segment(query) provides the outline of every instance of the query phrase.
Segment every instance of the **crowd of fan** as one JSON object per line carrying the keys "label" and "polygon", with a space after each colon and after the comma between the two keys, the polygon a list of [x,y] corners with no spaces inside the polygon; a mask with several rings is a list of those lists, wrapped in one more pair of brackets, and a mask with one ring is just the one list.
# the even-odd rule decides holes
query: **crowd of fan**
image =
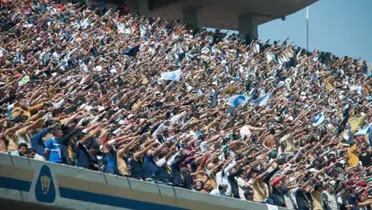
{"label": "crowd of fan", "polygon": [[124,2],[116,11],[106,11],[70,3],[61,3],[45,0],[0,2],[0,123],[0,152],[56,163],[71,165],[151,182],[185,188],[195,191],[301,210],[370,209],[372,202],[372,174],[370,128],[372,78],[368,75],[366,62],[347,57],[337,57],[329,53],[315,51],[311,53],[285,42],[264,43],[259,40],[220,32],[194,28],[177,22],[167,22],[160,19],[143,17],[131,12]]}

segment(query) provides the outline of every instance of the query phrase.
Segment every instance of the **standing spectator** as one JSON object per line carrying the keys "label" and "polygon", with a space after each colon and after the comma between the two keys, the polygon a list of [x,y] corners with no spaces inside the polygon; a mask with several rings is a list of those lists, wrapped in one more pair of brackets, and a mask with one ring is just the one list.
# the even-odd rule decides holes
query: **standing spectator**
{"label": "standing spectator", "polygon": [[104,170],[102,170],[106,173],[117,175],[119,175],[118,168],[117,169],[118,164],[117,157],[117,152],[111,144],[111,142],[107,142],[103,144],[103,149],[102,149],[104,165]]}
{"label": "standing spectator", "polygon": [[99,167],[96,156],[99,151],[100,147],[96,142],[91,141],[90,145],[86,142],[89,140],[93,140],[91,139],[97,136],[96,135],[101,131],[97,129],[93,131],[87,135],[81,140],[79,140],[76,144],[76,166],[80,167],[94,170],[98,170],[100,168]]}
{"label": "standing spectator", "polygon": [[361,144],[359,155],[358,154],[359,159],[364,167],[369,168],[372,164],[372,152],[371,148],[367,148],[367,147],[364,143],[362,146]]}
{"label": "standing spectator", "polygon": [[268,187],[266,183],[263,182],[263,178],[267,175],[266,172],[259,175],[255,178],[254,179],[252,184],[253,192],[254,192],[253,199],[256,202],[265,203],[269,195]]}
{"label": "standing spectator", "polygon": [[336,210],[338,209],[336,195],[335,197],[334,191],[334,187],[330,184],[326,184],[325,189],[322,195],[323,205],[324,210]]}
{"label": "standing spectator", "polygon": [[62,163],[62,159],[61,152],[60,148],[61,148],[60,142],[57,140],[63,136],[62,132],[60,128],[54,128],[52,132],[52,136],[46,141],[45,147],[45,151],[44,156],[47,161],[54,163]]}
{"label": "standing spectator", "polygon": [[299,210],[311,210],[312,208],[312,198],[310,192],[311,187],[307,186],[310,184],[310,181],[313,181],[313,178],[309,178],[307,182],[302,185],[295,193],[296,200],[298,207]]}
{"label": "standing spectator", "polygon": [[318,182],[317,181],[314,185],[313,189],[311,190],[312,204],[314,210],[323,210],[323,201],[322,197],[323,193],[323,187],[322,183]]}

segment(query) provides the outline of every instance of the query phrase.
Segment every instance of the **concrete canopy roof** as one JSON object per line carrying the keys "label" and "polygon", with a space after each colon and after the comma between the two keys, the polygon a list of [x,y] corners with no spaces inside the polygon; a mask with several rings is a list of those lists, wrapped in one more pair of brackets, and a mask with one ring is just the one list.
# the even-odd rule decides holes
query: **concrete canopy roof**
{"label": "concrete canopy roof", "polygon": [[150,12],[150,16],[161,17],[170,20],[182,20],[182,11],[194,8],[202,8],[203,27],[220,28],[234,30],[238,30],[239,20],[239,16],[247,14],[251,14],[255,15],[257,24],[262,24],[294,13],[317,1],[318,0],[185,0],[171,1],[172,3],[165,5],[160,3],[163,0],[157,0],[154,2],[159,2],[162,6],[153,8]]}

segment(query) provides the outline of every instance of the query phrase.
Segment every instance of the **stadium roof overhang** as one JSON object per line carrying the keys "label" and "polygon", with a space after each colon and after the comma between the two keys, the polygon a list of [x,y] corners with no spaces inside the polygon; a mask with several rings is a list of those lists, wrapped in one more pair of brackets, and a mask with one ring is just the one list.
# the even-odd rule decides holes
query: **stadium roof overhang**
{"label": "stadium roof overhang", "polygon": [[239,26],[239,16],[250,14],[255,15],[257,24],[262,24],[272,20],[284,17],[296,12],[317,1],[318,0],[154,0],[150,7],[150,16],[161,17],[170,20],[182,20],[182,12],[194,8],[202,8],[203,26],[213,28],[220,28],[233,30],[237,30]]}

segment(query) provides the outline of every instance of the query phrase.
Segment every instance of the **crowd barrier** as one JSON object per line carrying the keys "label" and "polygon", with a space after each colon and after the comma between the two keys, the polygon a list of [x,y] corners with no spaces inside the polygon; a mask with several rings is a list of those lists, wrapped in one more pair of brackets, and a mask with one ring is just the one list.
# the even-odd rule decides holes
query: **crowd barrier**
{"label": "crowd barrier", "polygon": [[49,163],[26,158],[13,156],[6,154],[0,154],[0,197],[4,199],[9,199],[21,202],[29,202],[73,209],[126,209],[161,210],[202,209],[212,209],[216,210],[237,209],[267,210],[282,209],[276,207],[252,202],[200,193],[180,188],[155,184],[124,177],[117,176],[70,166]]}

